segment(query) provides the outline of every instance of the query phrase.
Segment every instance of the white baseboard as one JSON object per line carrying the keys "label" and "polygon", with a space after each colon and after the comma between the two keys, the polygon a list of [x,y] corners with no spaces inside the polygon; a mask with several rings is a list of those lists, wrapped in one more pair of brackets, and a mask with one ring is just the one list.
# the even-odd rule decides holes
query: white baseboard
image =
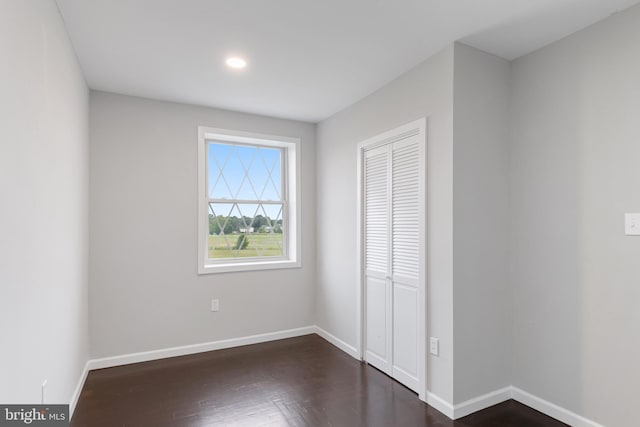
{"label": "white baseboard", "polygon": [[574,427],[604,427],[603,425],[582,416],[548,401],[513,386],[509,386],[466,401],[459,404],[453,405],[440,397],[430,392],[427,393],[426,403],[449,418],[455,420],[503,402],[512,399],[532,408],[548,416]]}
{"label": "white baseboard", "polygon": [[306,327],[248,336],[203,343],[162,349],[116,356],[89,360],[88,365],[90,370],[106,368],[135,363],[186,355],[253,344],[306,335],[315,333],[315,326]]}
{"label": "white baseboard", "polygon": [[85,382],[89,371],[89,361],[87,361],[82,372],[75,389],[70,401],[69,408],[69,417],[71,418],[73,415],[78,401]]}
{"label": "white baseboard", "polygon": [[457,419],[508,400],[512,398],[512,387],[504,387],[504,388],[473,398],[461,403],[457,404],[453,407],[453,419]]}
{"label": "white baseboard", "polygon": [[451,417],[448,412],[450,405],[441,399],[438,403],[445,411],[427,401],[431,405],[453,419],[457,419],[505,401],[511,399],[519,402],[555,419],[574,427],[605,427],[598,423],[525,391],[513,386],[509,386],[461,403],[454,406]]}
{"label": "white baseboard", "polygon": [[442,398],[428,391],[426,398],[426,403],[446,416],[451,419],[454,419],[455,411],[453,405]]}
{"label": "white baseboard", "polygon": [[361,360],[358,350],[354,347],[350,345],[323,329],[318,326],[314,326],[314,332],[318,335],[338,348],[349,355],[358,360]]}
{"label": "white baseboard", "polygon": [[438,398],[440,402],[434,402],[440,405],[440,408],[428,401],[426,402],[431,405],[448,416],[453,419],[457,419],[510,399],[517,401],[542,413],[574,427],[605,427],[598,423],[525,391],[513,386],[509,386],[461,403],[454,406],[451,412],[453,416],[449,416],[450,405],[446,402]]}
{"label": "white baseboard", "polygon": [[521,403],[560,421],[575,427],[605,427],[600,424],[584,417],[564,408],[531,394],[516,387],[511,387],[512,398]]}

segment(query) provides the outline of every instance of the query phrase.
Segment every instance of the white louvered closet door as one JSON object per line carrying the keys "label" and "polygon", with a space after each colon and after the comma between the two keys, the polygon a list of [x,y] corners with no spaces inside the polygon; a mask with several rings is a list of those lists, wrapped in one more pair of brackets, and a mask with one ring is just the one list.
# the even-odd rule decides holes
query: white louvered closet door
{"label": "white louvered closet door", "polygon": [[419,384],[418,371],[418,314],[420,250],[419,228],[426,226],[420,215],[420,149],[418,136],[416,135],[392,144],[391,201],[391,251],[392,315],[393,355],[392,376],[416,392]]}
{"label": "white louvered closet door", "polygon": [[420,228],[425,226],[420,210],[420,147],[418,135],[412,135],[365,152],[364,173],[364,226],[366,321],[366,361],[417,392],[419,384],[418,359],[418,312],[420,268]]}

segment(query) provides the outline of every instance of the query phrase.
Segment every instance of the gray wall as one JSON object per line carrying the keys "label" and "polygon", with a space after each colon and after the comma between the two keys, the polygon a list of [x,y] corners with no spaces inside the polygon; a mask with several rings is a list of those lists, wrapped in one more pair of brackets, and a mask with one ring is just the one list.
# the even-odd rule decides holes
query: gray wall
{"label": "gray wall", "polygon": [[456,44],[454,60],[453,155],[453,209],[454,379],[454,403],[458,403],[511,385],[511,301],[508,281],[508,147],[510,65],[507,61],[461,44]]}
{"label": "gray wall", "polygon": [[[91,353],[94,358],[193,344],[314,325],[315,247],[315,125],[218,110],[91,91],[90,126],[91,145],[90,252]],[[197,276],[197,125],[215,127],[301,138],[302,232],[302,268]],[[210,299],[220,298],[220,312],[210,313]]]}
{"label": "gray wall", "polygon": [[638,425],[637,400],[640,381],[640,238],[623,236],[623,213],[640,211],[640,7],[634,7],[513,63],[511,151],[510,156],[511,208],[511,284],[513,288],[514,338],[514,385],[605,425],[620,427]]}
{"label": "gray wall", "polygon": [[2,340],[0,355],[0,403],[40,403],[42,381],[48,380],[47,403],[69,403],[88,357],[87,303],[88,223],[88,91],[55,3],[51,1],[3,0],[0,4],[0,171],[0,329]]}
{"label": "gray wall", "polygon": [[[317,325],[351,345],[356,346],[356,307],[357,303],[356,236],[357,179],[356,175],[357,145],[362,140],[422,117],[428,117],[427,167],[428,219],[428,333],[440,339],[440,357],[428,357],[428,389],[449,403],[453,401],[452,219],[452,188],[453,168],[452,129],[453,99],[453,44],[446,49],[361,101],[318,124],[318,230],[330,230],[330,233],[318,233],[317,290]],[[333,236],[344,236],[338,242]]]}

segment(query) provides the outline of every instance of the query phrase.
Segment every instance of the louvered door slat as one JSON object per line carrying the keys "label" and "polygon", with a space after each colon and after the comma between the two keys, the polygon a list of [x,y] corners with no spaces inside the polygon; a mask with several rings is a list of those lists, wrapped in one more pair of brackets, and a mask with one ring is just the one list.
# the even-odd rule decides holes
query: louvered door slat
{"label": "louvered door slat", "polygon": [[409,139],[395,144],[392,149],[392,181],[391,204],[392,226],[392,270],[394,277],[401,277],[418,280],[419,275],[419,228],[425,226],[420,220],[419,199],[420,194],[419,179],[420,174],[419,149],[418,139]]}
{"label": "louvered door slat", "polygon": [[365,248],[365,266],[368,271],[376,271],[386,276],[388,270],[389,248],[389,185],[389,166],[388,149],[373,149],[365,154],[364,190],[366,195],[364,208]]}

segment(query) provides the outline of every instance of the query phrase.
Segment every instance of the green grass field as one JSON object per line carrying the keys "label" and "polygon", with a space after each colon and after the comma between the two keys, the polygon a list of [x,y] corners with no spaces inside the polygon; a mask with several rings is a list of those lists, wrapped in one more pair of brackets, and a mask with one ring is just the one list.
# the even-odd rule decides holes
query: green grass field
{"label": "green grass field", "polygon": [[211,259],[247,257],[268,256],[282,256],[283,238],[283,234],[279,233],[254,233],[246,235],[249,241],[248,246],[242,250],[233,249],[236,244],[239,234],[232,234],[224,236],[213,235],[209,235],[208,254]]}

